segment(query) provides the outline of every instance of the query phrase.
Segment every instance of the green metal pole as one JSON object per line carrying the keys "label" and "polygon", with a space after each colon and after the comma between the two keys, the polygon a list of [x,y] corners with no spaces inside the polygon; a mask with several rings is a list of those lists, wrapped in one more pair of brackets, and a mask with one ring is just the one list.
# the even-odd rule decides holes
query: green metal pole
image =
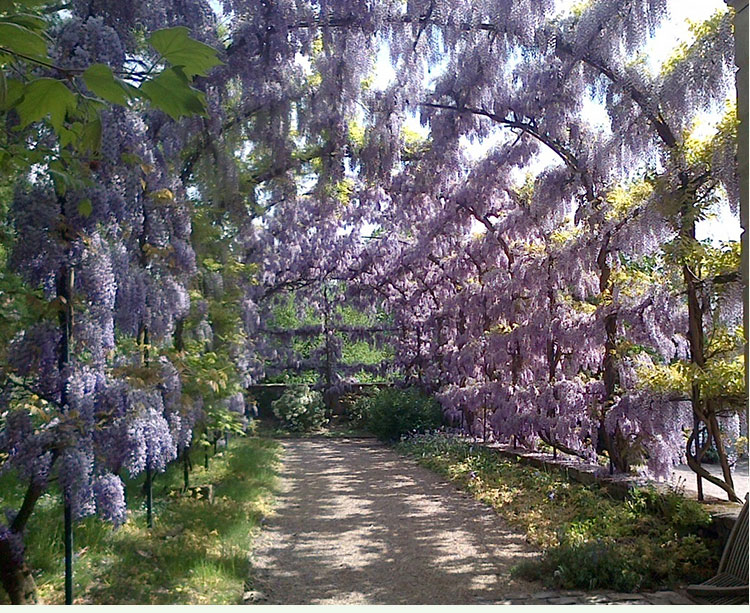
{"label": "green metal pole", "polygon": [[66,501],[64,504],[64,534],[65,556],[65,605],[73,605],[73,541],[72,510],[70,504]]}
{"label": "green metal pole", "polygon": [[153,500],[152,491],[152,472],[150,467],[146,467],[146,491],[147,513],[147,526],[149,529],[153,528],[153,517],[152,504]]}

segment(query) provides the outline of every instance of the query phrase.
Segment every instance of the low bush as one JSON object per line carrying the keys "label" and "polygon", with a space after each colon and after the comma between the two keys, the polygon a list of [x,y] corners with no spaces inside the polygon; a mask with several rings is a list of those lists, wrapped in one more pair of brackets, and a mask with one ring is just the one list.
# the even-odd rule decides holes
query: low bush
{"label": "low bush", "polygon": [[381,440],[390,442],[399,440],[402,436],[412,433],[418,433],[437,428],[442,424],[442,412],[437,401],[416,388],[399,389],[395,388],[386,388],[381,390],[375,395],[361,398],[355,403],[354,412],[361,417],[365,427]]}
{"label": "low bush", "polygon": [[560,473],[542,470],[502,458],[492,450],[441,432],[433,432],[403,440],[396,448],[415,458],[422,464],[446,476],[480,500],[490,505],[513,526],[525,532],[528,540],[543,551],[541,556],[517,566],[514,573],[524,579],[541,581],[551,587],[566,589],[611,589],[622,591],[669,588],[706,579],[717,569],[722,543],[708,537],[704,529],[710,522],[710,516],[699,503],[685,498],[677,491],[660,492],[651,487],[636,490],[624,501],[615,500],[603,488],[570,482]]}
{"label": "low bush", "polygon": [[273,413],[281,422],[284,428],[297,432],[305,432],[319,428],[328,422],[325,412],[322,393],[312,390],[307,385],[299,385],[287,389],[280,398],[272,402]]}

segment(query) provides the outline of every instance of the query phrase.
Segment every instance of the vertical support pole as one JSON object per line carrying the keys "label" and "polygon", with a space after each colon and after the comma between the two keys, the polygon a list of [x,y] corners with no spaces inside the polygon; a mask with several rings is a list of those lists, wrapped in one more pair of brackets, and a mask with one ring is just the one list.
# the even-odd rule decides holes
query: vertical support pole
{"label": "vertical support pole", "polygon": [[[149,529],[153,528],[153,501],[152,478],[152,471],[149,464],[150,460],[147,454],[146,463],[146,479],[145,483],[146,493],[147,521],[147,526]],[[142,363],[147,369],[150,365],[149,338],[148,328],[143,326],[141,330],[142,354]]]}
{"label": "vertical support pole", "polygon": [[331,312],[331,303],[327,284],[324,280],[323,291],[324,304],[323,319],[323,328],[325,352],[324,381],[324,392],[323,397],[326,410],[329,418],[333,418],[333,399],[331,395],[331,391],[333,375],[333,363],[332,354],[333,352],[331,344],[332,339]]}
{"label": "vertical support pole", "polygon": [[73,532],[72,511],[69,501],[64,502],[64,536],[65,558],[65,605],[73,605]]}
{"label": "vertical support pole", "polygon": [[186,448],[183,453],[183,471],[184,491],[187,492],[189,485],[189,448]]}
{"label": "vertical support pole", "polygon": [[[699,451],[702,447],[700,425],[701,423],[694,414],[694,430],[696,434],[694,441],[696,458],[699,465],[700,465],[702,458],[702,453]],[[698,497],[698,501],[704,501],[702,478],[700,474],[696,472],[696,480]]]}
{"label": "vertical support pole", "polygon": [[153,501],[152,490],[152,473],[151,468],[147,466],[146,471],[146,491],[147,513],[147,527],[151,530],[153,527],[153,514],[152,505]]}
{"label": "vertical support pole", "polygon": [[[61,302],[63,307],[60,311],[58,317],[61,333],[61,349],[58,361],[59,373],[63,374],[70,363],[73,325],[73,319],[72,296],[74,284],[74,272],[71,266],[63,266],[57,282],[57,295]],[[65,605],[72,605],[73,601],[73,531],[72,508],[64,491],[63,493],[64,515],[64,525],[65,573],[64,581],[65,585]],[[67,407],[69,401],[66,382],[63,382],[60,400],[63,407]]]}

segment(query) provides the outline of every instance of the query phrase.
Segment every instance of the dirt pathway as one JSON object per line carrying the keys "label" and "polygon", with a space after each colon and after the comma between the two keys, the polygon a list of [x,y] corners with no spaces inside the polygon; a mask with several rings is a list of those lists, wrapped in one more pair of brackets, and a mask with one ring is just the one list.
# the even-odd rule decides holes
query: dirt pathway
{"label": "dirt pathway", "polygon": [[481,504],[432,473],[374,441],[363,439],[299,439],[284,441],[284,467],[276,514],[270,517],[252,555],[254,588],[266,596],[262,604],[475,604],[500,600],[514,593],[533,591],[539,587],[510,578],[510,567],[534,554],[521,535],[511,531],[489,507]]}

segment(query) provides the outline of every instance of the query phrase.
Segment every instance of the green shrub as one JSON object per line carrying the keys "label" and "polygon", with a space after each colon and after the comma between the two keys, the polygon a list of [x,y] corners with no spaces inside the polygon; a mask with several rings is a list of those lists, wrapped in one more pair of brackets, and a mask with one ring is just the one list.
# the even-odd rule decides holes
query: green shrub
{"label": "green shrub", "polygon": [[541,550],[543,555],[515,567],[514,574],[528,580],[538,580],[553,588],[572,589],[612,589],[620,591],[634,591],[672,587],[705,581],[716,569],[723,544],[706,530],[712,519],[703,506],[673,490],[661,491],[651,487],[636,489],[623,501],[613,499],[606,491],[595,485],[588,486],[568,481],[563,474],[522,464],[516,460],[504,459],[493,450],[450,435],[446,432],[434,431],[402,440],[396,449],[417,459],[419,463],[444,475],[482,501],[490,505],[513,526],[525,532],[528,541]]}
{"label": "green shrub", "polygon": [[679,490],[671,489],[664,491],[659,491],[650,486],[633,490],[628,497],[627,502],[635,513],[639,513],[645,511],[660,518],[679,536],[694,533],[711,524],[711,516],[700,503],[684,497]]}
{"label": "green shrub", "polygon": [[287,388],[280,398],[271,403],[274,415],[281,421],[282,426],[290,430],[302,432],[316,429],[325,424],[328,420],[325,414],[325,409],[321,392],[311,390],[306,384]]}
{"label": "green shrub", "polygon": [[566,541],[557,546],[546,550],[540,560],[525,562],[514,569],[514,574],[519,575],[526,579],[539,581],[549,586],[567,589],[579,588],[588,589],[606,589],[626,592],[638,588],[642,579],[641,575],[629,568],[628,560],[613,543],[601,540],[577,542]]}
{"label": "green shrub", "polygon": [[362,398],[355,405],[355,412],[363,416],[365,427],[382,441],[397,441],[403,436],[411,433],[422,432],[439,427],[442,422],[442,412],[437,401],[416,388],[401,389],[391,388],[385,388],[373,396]]}

